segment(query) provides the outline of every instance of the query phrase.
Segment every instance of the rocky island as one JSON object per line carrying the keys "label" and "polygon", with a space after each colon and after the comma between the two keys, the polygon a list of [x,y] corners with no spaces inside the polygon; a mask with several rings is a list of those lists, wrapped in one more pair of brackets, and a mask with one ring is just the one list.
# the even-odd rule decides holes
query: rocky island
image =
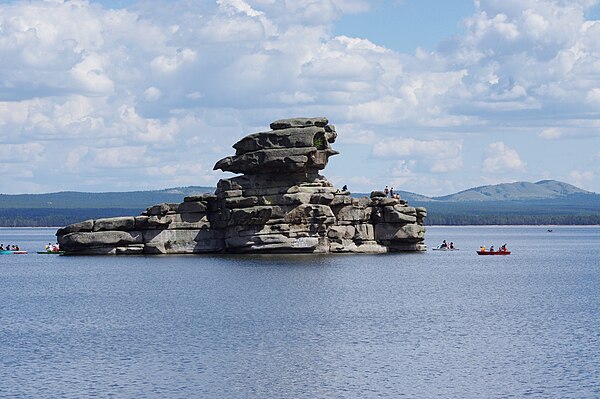
{"label": "rocky island", "polygon": [[319,171],[326,167],[329,157],[339,153],[331,148],[338,134],[326,118],[295,118],[275,121],[269,125],[272,130],[248,135],[234,144],[235,155],[219,160],[213,168],[241,175],[219,181],[214,194],[185,197],[181,203],[173,204],[164,203],[149,207],[139,216],[118,217],[89,220],[63,227],[56,232],[61,249],[70,255],[192,254],[209,253],[377,253],[427,250],[424,242],[426,209],[409,207],[406,201],[396,198],[387,198],[383,192],[373,191],[369,197],[353,198],[349,192],[336,189]]}

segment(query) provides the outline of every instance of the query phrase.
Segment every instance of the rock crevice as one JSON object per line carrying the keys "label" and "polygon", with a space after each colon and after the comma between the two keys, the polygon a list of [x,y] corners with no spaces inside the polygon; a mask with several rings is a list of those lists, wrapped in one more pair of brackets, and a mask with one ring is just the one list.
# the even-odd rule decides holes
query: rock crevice
{"label": "rock crevice", "polygon": [[352,198],[349,192],[336,189],[319,171],[326,167],[329,157],[339,153],[331,148],[338,134],[326,118],[295,118],[276,121],[270,124],[271,131],[248,135],[233,145],[236,153],[217,162],[214,168],[242,175],[218,181],[215,193],[186,197],[178,204],[160,204],[149,207],[139,216],[107,218],[84,221],[57,230],[58,241],[67,254],[112,254],[117,255],[140,254],[242,253],[262,252],[297,253],[377,253],[425,250],[424,240],[426,209],[409,206],[403,199],[388,198],[380,191],[373,191],[370,197]]}

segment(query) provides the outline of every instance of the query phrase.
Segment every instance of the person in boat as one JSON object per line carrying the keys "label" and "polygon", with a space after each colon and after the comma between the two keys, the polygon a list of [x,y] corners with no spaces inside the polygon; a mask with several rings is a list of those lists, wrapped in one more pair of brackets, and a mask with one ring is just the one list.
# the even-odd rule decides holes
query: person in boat
{"label": "person in boat", "polygon": [[58,252],[60,251],[60,247],[58,243],[57,243],[52,247],[52,251],[54,252]]}
{"label": "person in boat", "polygon": [[4,249],[3,244],[0,244],[0,251],[4,251]]}
{"label": "person in boat", "polygon": [[440,246],[441,249],[445,249],[448,248],[448,245],[446,240],[443,240],[442,244]]}
{"label": "person in boat", "polygon": [[490,252],[494,252],[494,247],[495,246],[491,245],[489,250]]}
{"label": "person in boat", "polygon": [[452,242],[450,242],[449,248],[452,250],[456,249],[455,248],[454,243]]}
{"label": "person in boat", "polygon": [[503,244],[501,247],[500,251],[503,252],[507,252],[507,244]]}
{"label": "person in boat", "polygon": [[480,246],[480,251],[482,252],[486,252],[486,247],[484,246]]}

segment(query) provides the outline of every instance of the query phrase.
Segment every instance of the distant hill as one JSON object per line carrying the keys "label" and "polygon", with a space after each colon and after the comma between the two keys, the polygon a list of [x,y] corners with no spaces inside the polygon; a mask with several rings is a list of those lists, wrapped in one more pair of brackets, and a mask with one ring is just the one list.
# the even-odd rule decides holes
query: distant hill
{"label": "distant hill", "polygon": [[0,194],[0,208],[47,208],[51,209],[60,208],[101,208],[144,209],[152,205],[160,203],[175,203],[182,202],[185,196],[214,192],[215,187],[189,186],[147,191],[115,192],[94,193],[69,191],[43,194],[22,194],[14,195]]}
{"label": "distant hill", "polygon": [[425,224],[432,225],[595,225],[600,224],[600,194],[589,193],[591,194],[571,194],[559,197],[544,199],[516,200],[458,201],[414,201],[409,204],[413,206],[423,206],[427,208],[428,214]]}
{"label": "distant hill", "polygon": [[525,182],[521,182],[490,185],[473,188],[449,195],[440,197],[433,197],[432,200],[443,201],[514,201],[548,199],[560,198],[574,194],[594,194],[569,184],[553,180],[544,180],[535,183]]}
{"label": "distant hill", "polygon": [[[506,183],[494,185],[489,185],[472,188],[448,195],[435,197],[431,197],[406,191],[395,191],[404,199],[410,202],[438,202],[503,201],[519,201],[553,199],[564,197],[576,194],[581,194],[598,195],[563,182],[552,180],[543,180],[535,183],[527,182]],[[368,193],[357,193],[352,196],[368,196]]]}
{"label": "distant hill", "polygon": [[149,206],[161,203],[177,203],[182,202],[185,196],[214,192],[214,187],[191,186],[145,191],[117,192],[94,193],[84,192],[61,192],[42,194],[22,194],[14,195],[0,194],[0,226],[11,227],[63,226],[84,220],[118,216],[138,215]]}
{"label": "distant hill", "polygon": [[[426,207],[428,211],[426,225],[470,225],[565,224],[569,225],[582,224],[600,224],[600,194],[587,191],[566,183],[553,180],[544,180],[535,183],[525,182],[509,183],[476,187],[453,194],[439,197],[431,197],[404,191],[397,191],[403,199],[407,200],[411,206],[419,206]],[[368,194],[353,194],[354,197]]]}
{"label": "distant hill", "polygon": [[[510,183],[477,187],[446,196],[430,197],[405,191],[396,192],[412,206],[422,206],[428,209],[426,224],[433,225],[534,224],[600,224],[600,195],[581,189],[569,184],[553,180],[544,180],[534,183],[524,182]],[[0,226],[62,226],[88,219],[117,216],[137,215],[151,205],[162,203],[177,203],[183,201],[184,196],[215,192],[215,187],[190,186],[147,191],[92,193],[78,192],[62,192],[43,194],[0,195]],[[368,193],[352,193],[353,197],[368,196]]]}

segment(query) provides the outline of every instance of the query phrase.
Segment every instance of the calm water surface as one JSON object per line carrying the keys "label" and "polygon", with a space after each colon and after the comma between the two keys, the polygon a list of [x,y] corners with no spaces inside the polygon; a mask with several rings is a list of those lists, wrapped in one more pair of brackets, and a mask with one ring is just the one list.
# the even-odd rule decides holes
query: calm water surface
{"label": "calm water surface", "polygon": [[[589,227],[539,227],[428,227],[427,240],[430,249],[443,240],[454,241],[461,251],[382,255],[280,256],[69,257],[50,255],[0,255],[0,397],[271,398],[364,398],[387,397],[428,398],[503,398],[507,397],[600,398],[600,226]],[[0,244],[14,243],[33,253],[54,240],[54,229],[0,229]],[[479,245],[507,245],[514,254],[503,257],[484,257],[474,254]]]}

